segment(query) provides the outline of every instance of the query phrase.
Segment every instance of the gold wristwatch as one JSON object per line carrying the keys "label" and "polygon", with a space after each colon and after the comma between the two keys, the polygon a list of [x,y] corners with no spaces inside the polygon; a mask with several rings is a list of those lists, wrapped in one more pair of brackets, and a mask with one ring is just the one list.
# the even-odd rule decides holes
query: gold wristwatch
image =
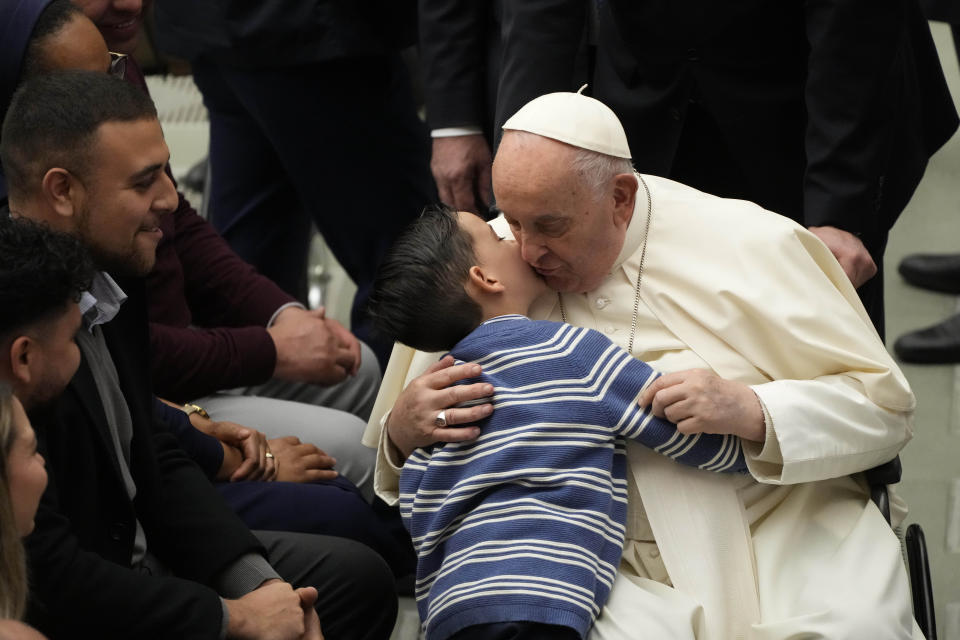
{"label": "gold wristwatch", "polygon": [[188,416],[194,413],[196,413],[202,417],[209,420],[211,419],[209,414],[205,409],[198,405],[193,403],[185,403],[183,406],[183,410]]}

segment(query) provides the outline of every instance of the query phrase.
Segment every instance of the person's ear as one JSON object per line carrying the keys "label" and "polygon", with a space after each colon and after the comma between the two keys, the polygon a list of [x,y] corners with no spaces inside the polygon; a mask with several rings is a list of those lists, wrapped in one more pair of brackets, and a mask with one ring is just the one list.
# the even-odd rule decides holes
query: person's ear
{"label": "person's ear", "polygon": [[638,182],[634,174],[630,173],[618,174],[614,179],[613,195],[614,203],[614,222],[619,226],[626,227],[631,220],[637,195]]}
{"label": "person's ear", "polygon": [[58,217],[65,219],[72,219],[77,213],[79,200],[83,193],[83,187],[79,180],[67,170],[62,168],[50,168],[44,176],[41,185],[42,196],[49,206],[51,210],[55,212]]}
{"label": "person's ear", "polygon": [[468,285],[474,288],[478,293],[489,294],[501,293],[504,289],[504,285],[490,269],[482,267],[478,265],[473,265],[468,272]]}
{"label": "person's ear", "polygon": [[33,380],[32,367],[36,365],[37,354],[36,343],[33,339],[27,336],[19,336],[11,342],[9,350],[9,359],[10,373],[12,378],[11,382],[16,392],[28,388]]}

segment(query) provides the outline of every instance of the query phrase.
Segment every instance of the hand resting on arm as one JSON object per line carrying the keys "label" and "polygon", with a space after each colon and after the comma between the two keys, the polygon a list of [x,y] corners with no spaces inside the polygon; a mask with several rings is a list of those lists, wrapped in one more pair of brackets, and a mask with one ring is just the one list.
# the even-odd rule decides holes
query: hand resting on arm
{"label": "hand resting on arm", "polygon": [[697,433],[730,434],[752,441],[763,442],[766,433],[763,412],[759,399],[750,387],[742,383],[721,378],[709,371],[701,369],[692,369],[663,375],[653,382],[640,396],[638,403],[642,408],[652,404],[653,414],[676,423],[678,431],[684,434]]}

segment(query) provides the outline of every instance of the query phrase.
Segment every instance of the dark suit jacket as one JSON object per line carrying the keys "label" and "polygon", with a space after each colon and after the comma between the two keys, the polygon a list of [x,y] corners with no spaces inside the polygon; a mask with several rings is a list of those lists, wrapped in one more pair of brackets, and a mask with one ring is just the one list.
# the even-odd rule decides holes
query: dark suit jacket
{"label": "dark suit jacket", "polygon": [[[499,131],[493,131],[497,121],[497,92],[501,74],[501,49],[502,7],[506,0],[418,0],[419,16],[420,69],[423,80],[427,122],[431,129],[466,126],[480,126],[489,143],[499,137]],[[590,50],[587,46],[585,24],[582,19],[578,22],[575,10],[570,42],[555,51],[565,57],[554,62],[554,66],[570,65],[560,87],[589,81]]]}
{"label": "dark suit jacket", "polygon": [[[670,178],[691,100],[717,124],[721,138],[749,186],[742,193],[726,194],[751,200],[807,225],[832,225],[861,235],[868,248],[882,249],[886,234],[910,198],[925,169],[928,158],[956,130],[957,118],[926,23],[913,0],[825,0],[786,3],[781,0],[740,0],[720,3],[703,0],[611,1],[600,3],[594,95],[616,111],[625,126],[637,169]],[[577,90],[570,80],[571,45],[586,15],[581,0],[506,0],[504,9],[503,70],[499,92],[498,117],[500,124],[528,100],[548,91]],[[686,150],[696,163],[696,148]]]}
{"label": "dark suit jacket", "polygon": [[480,126],[488,140],[492,139],[499,68],[500,0],[481,2],[470,0],[419,0],[420,69],[423,83],[428,125],[432,129],[467,126]]}
{"label": "dark suit jacket", "polygon": [[920,0],[920,4],[925,16],[930,20],[941,21],[954,25],[960,25],[960,4],[953,0]]}
{"label": "dark suit jacket", "polygon": [[378,0],[359,2],[352,0],[290,0],[282,2],[254,2],[239,0],[216,2],[195,2],[191,0],[167,0],[156,4],[155,10],[160,48],[165,52],[189,59],[206,55],[223,64],[245,68],[275,68],[355,56],[381,55],[414,44],[416,36],[416,0]]}
{"label": "dark suit jacket", "polygon": [[[120,282],[129,297],[114,320],[102,327],[133,421],[130,469],[138,490],[132,504],[125,491],[105,417],[92,374],[85,360],[60,399],[44,410],[30,413],[51,480],[36,517],[36,529],[26,540],[32,588],[28,620],[53,638],[218,638],[223,613],[217,593],[209,586],[217,574],[242,554],[262,550],[258,542],[221,499],[199,468],[179,449],[174,438],[152,419],[152,397],[147,364],[147,323],[142,282]],[[146,576],[130,568],[136,516],[146,532],[148,550],[178,577]]]}

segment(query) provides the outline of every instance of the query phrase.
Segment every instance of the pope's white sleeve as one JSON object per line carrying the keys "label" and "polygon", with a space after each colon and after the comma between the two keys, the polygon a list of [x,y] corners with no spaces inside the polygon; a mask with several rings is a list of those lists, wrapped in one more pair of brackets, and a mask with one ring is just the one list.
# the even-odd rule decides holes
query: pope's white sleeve
{"label": "pope's white sleeve", "polygon": [[380,437],[377,448],[377,453],[374,477],[374,489],[377,496],[390,506],[397,504],[399,497],[399,477],[402,469],[403,463],[396,448],[388,438],[385,423],[389,416],[389,412],[381,419],[381,426]]}
{"label": "pope's white sleeve", "polygon": [[912,437],[912,417],[915,401],[907,381],[873,330],[850,282],[829,249],[814,235],[775,216],[762,218],[765,225],[744,249],[755,248],[753,269],[725,276],[743,280],[737,287],[721,290],[707,315],[714,318],[715,334],[748,358],[758,374],[768,379],[748,381],[764,408],[768,435],[764,443],[743,443],[751,473],[763,483],[790,484],[833,478],[860,472],[891,460]]}
{"label": "pope's white sleeve", "polygon": [[888,461],[893,458],[912,436],[912,412],[885,408],[868,399],[859,380],[840,374],[819,377],[813,380],[779,380],[751,387],[760,399],[768,420],[767,441],[763,443],[743,442],[750,472],[763,483],[788,484],[826,479],[863,471]]}

